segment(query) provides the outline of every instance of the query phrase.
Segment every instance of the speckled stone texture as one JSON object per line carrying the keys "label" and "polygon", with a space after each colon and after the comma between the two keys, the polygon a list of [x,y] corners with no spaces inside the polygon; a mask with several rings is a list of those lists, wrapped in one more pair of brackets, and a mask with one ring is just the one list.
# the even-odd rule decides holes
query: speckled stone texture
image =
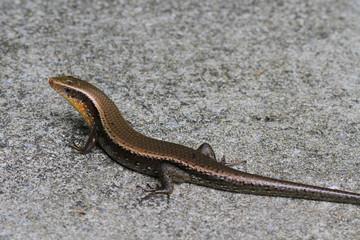
{"label": "speckled stone texture", "polygon": [[351,205],[229,193],[189,184],[176,185],[170,201],[164,196],[156,196],[144,202],[138,201],[145,195],[136,185],[157,184],[156,179],[125,169],[110,159],[100,148],[86,155],[77,154],[69,145],[74,141],[84,142],[88,134],[87,127],[77,112],[48,85],[48,78],[53,76],[72,75],[92,83],[109,95],[135,128],[146,135],[196,148],[203,142],[210,142],[219,157],[225,154],[228,162],[237,162],[235,168],[257,174],[310,184],[360,192],[360,1],[353,1],[108,1],[39,1],[1,0],[0,6],[0,239],[357,239],[360,235],[360,207]]}

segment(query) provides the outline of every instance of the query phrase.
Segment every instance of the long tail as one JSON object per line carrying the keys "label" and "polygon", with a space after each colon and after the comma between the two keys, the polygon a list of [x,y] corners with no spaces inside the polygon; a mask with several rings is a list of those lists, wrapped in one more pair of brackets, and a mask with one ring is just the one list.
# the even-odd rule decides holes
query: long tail
{"label": "long tail", "polygon": [[293,198],[298,198],[312,200],[334,202],[360,205],[360,194],[356,193],[333,189],[309,185],[287,181],[279,180],[243,172],[230,168],[227,169],[232,172],[229,177],[228,172],[224,178],[208,176],[206,177],[192,179],[194,183],[207,186],[218,189],[228,191],[240,193],[261,195],[268,196],[275,196]]}

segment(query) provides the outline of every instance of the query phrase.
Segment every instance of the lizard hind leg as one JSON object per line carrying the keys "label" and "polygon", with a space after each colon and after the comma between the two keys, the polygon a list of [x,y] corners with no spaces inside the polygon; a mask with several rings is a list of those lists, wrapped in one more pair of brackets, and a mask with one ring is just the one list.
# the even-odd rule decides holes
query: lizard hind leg
{"label": "lizard hind leg", "polygon": [[[210,144],[206,143],[201,144],[197,150],[198,151],[207,156],[217,161],[215,153],[213,149]],[[224,165],[232,165],[227,163],[226,164],[225,156],[224,154],[223,156],[219,162],[223,164]]]}
{"label": "lizard hind leg", "polygon": [[206,143],[201,144],[198,148],[197,151],[198,151],[203,154],[215,160],[217,160],[216,157],[215,153],[213,149],[210,144],[209,144],[205,142]]}
{"label": "lizard hind leg", "polygon": [[167,195],[168,200],[169,199],[171,194],[172,194],[174,187],[174,182],[179,182],[177,183],[185,182],[189,182],[191,179],[190,174],[187,173],[183,170],[179,168],[174,165],[168,163],[164,163],[160,165],[158,178],[161,182],[161,185],[158,185],[154,187],[151,187],[148,183],[146,187],[137,186],[140,188],[144,191],[149,193],[144,197],[141,199],[144,200],[148,199],[152,196],[158,194],[163,194]]}
{"label": "lizard hind leg", "polygon": [[[216,156],[213,149],[210,144],[206,143],[201,144],[197,150],[198,151],[207,156],[217,161]],[[226,166],[234,166],[238,164],[239,163],[227,163],[225,157],[225,155],[224,154],[219,162],[220,163]]]}

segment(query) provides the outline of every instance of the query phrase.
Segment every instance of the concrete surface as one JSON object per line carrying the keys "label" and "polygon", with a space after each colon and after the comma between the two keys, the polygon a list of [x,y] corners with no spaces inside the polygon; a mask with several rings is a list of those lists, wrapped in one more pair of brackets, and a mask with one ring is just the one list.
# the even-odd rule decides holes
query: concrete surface
{"label": "concrete surface", "polygon": [[145,194],[135,186],[158,183],[155,179],[123,168],[98,149],[85,156],[77,154],[68,146],[73,141],[84,141],[88,135],[87,127],[77,112],[48,85],[48,77],[63,75],[77,76],[94,84],[105,91],[117,104],[125,116],[138,130],[147,135],[197,148],[204,141],[211,143],[219,157],[225,153],[229,162],[238,162],[237,169],[277,178],[360,192],[360,1],[354,1],[239,1],[121,1],[39,1],[1,0],[0,5],[0,111],[0,239],[360,239],[360,206],[229,193],[187,184],[177,185],[169,204],[163,196],[156,196],[142,203],[138,201]]}

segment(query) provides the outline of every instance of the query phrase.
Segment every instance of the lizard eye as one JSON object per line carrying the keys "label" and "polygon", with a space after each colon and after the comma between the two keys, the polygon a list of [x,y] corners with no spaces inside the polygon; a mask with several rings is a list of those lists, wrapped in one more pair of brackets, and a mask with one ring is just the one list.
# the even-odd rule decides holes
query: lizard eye
{"label": "lizard eye", "polygon": [[71,89],[67,87],[64,87],[64,91],[67,93],[70,93],[71,91]]}

